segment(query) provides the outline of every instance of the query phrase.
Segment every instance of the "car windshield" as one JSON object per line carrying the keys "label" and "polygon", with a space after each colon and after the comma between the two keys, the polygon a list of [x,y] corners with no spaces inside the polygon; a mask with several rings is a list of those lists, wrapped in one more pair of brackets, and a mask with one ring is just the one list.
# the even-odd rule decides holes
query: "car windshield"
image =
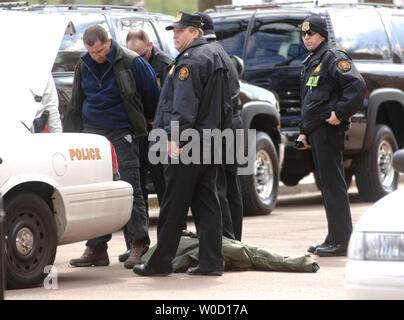
{"label": "car windshield", "polygon": [[215,21],[215,31],[217,38],[226,51],[230,55],[235,55],[243,58],[243,50],[245,39],[248,23],[247,19],[246,21],[222,21],[224,22]]}
{"label": "car windshield", "polygon": [[158,25],[158,32],[160,36],[166,43],[169,55],[174,58],[178,55],[179,52],[175,49],[173,37],[173,31],[169,31],[165,29],[168,26],[172,24],[172,21],[161,21]]}
{"label": "car windshield", "polygon": [[[83,35],[86,29],[91,25],[98,24],[105,28],[109,32],[109,28],[107,24],[103,15],[97,14],[82,14],[80,15],[70,15],[71,20],[75,26],[76,32],[74,35],[65,35],[61,44],[59,51],[52,69],[52,72],[73,72],[78,60],[86,51],[83,42]],[[111,37],[110,32],[109,35]]]}

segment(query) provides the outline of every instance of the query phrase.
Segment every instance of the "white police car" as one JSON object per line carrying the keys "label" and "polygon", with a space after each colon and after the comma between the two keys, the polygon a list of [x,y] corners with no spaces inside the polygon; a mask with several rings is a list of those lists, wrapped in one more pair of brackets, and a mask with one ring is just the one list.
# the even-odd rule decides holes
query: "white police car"
{"label": "white police car", "polygon": [[129,219],[132,207],[133,191],[129,183],[117,180],[118,170],[115,152],[109,141],[101,136],[89,134],[45,133],[33,134],[26,128],[31,126],[37,108],[33,93],[37,94],[43,90],[68,22],[60,18],[56,19],[50,16],[30,15],[26,13],[0,10],[0,25],[3,46],[0,53],[0,100],[0,195],[4,203],[5,211],[4,231],[5,237],[5,266],[8,288],[21,288],[37,285],[45,277],[44,270],[47,265],[52,265],[55,258],[57,246],[93,238],[119,230]]}
{"label": "white police car", "polygon": [[[403,210],[404,188],[402,187],[384,197],[371,206],[360,218],[356,224],[350,239],[348,251],[348,261],[345,268],[345,287],[350,298],[357,299],[404,299],[404,217]],[[404,150],[400,150],[395,153],[393,157],[393,165],[396,171],[404,173]]]}

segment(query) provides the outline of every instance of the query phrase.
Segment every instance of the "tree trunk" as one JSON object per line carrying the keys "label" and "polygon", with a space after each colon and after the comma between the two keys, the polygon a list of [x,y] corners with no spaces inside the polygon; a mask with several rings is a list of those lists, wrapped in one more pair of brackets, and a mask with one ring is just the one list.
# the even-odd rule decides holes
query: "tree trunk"
{"label": "tree trunk", "polygon": [[232,0],[199,0],[198,12],[199,11],[201,12],[207,9],[212,8],[216,5],[230,5],[232,4]]}

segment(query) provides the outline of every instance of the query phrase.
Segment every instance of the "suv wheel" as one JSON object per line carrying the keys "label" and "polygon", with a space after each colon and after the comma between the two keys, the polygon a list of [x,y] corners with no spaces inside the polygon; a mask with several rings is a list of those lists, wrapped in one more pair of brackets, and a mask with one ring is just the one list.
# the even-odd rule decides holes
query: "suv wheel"
{"label": "suv wheel", "polygon": [[243,194],[244,215],[262,215],[269,214],[275,206],[279,185],[279,172],[277,152],[271,139],[265,132],[257,132],[256,141],[256,156],[254,174],[250,175],[240,176],[240,178]]}
{"label": "suv wheel", "polygon": [[7,276],[7,286],[9,289],[14,288],[25,288],[32,287],[40,283],[45,277],[44,268],[49,265],[53,264],[55,258],[57,245],[57,237],[55,225],[51,210],[45,201],[37,195],[32,193],[21,193],[10,199],[6,206],[6,215],[4,228],[6,257],[5,267]]}
{"label": "suv wheel", "polygon": [[398,148],[395,138],[390,128],[385,125],[377,125],[375,131],[375,135],[370,149],[361,155],[356,166],[355,175],[357,185],[361,199],[365,201],[376,201],[396,189],[398,185],[399,174],[394,169],[392,165],[392,160],[393,154]]}

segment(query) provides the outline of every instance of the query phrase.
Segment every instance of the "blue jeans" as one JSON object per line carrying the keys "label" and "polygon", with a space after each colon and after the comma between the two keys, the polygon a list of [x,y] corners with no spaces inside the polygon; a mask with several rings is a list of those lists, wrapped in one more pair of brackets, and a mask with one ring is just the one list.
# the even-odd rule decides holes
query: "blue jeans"
{"label": "blue jeans", "polygon": [[[133,207],[130,219],[123,229],[125,237],[128,241],[126,244],[128,248],[133,241],[139,244],[150,245],[150,240],[148,230],[149,220],[140,184],[139,165],[139,143],[138,139],[133,139],[131,131],[127,129],[106,129],[95,126],[86,122],[84,125],[83,133],[92,133],[101,135],[105,137],[111,142],[115,149],[117,156],[119,171],[121,179],[131,184],[133,189]],[[87,241],[86,245],[96,249],[107,249],[107,243],[113,235],[109,234],[96,238]]]}

